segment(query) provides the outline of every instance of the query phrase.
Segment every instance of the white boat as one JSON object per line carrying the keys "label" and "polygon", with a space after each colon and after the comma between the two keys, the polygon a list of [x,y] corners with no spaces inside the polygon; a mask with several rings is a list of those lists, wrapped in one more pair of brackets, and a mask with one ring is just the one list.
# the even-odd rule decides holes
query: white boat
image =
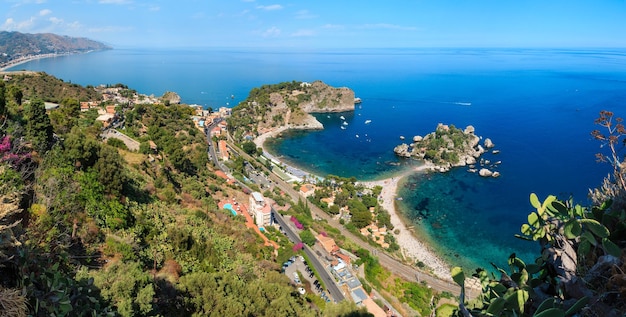
{"label": "white boat", "polygon": [[342,125],[347,126],[348,124],[345,120],[342,124]]}
{"label": "white boat", "polygon": [[367,120],[366,119],[365,124],[367,124],[371,123],[371,120]]}
{"label": "white boat", "polygon": [[340,116],[341,121],[342,120],[345,120],[345,117],[344,116]]}
{"label": "white boat", "polygon": [[360,104],[362,102],[361,98],[357,97],[355,98],[354,99],[354,103],[356,104]]}
{"label": "white boat", "polygon": [[344,130],[347,128],[344,126],[339,127],[343,130]]}
{"label": "white boat", "polygon": [[400,136],[400,139],[403,140],[406,138],[404,136]]}
{"label": "white boat", "polygon": [[359,136],[360,135],[356,134],[356,138],[359,138]]}

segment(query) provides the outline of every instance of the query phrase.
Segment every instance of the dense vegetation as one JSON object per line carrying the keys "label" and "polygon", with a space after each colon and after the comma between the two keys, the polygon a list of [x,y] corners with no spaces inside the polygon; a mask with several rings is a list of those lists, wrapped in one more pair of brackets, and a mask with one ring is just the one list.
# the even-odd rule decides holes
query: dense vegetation
{"label": "dense vegetation", "polygon": [[[190,118],[191,109],[183,105],[139,105],[120,109],[126,133],[140,142],[140,151],[132,152],[115,147],[100,140],[101,124],[94,123],[92,113],[76,111],[77,99],[67,99],[46,115],[42,99],[32,98],[28,104],[16,102],[10,91],[22,90],[13,81],[0,83],[0,301],[9,316],[75,316],[80,315],[161,316],[237,316],[286,316],[343,315],[356,310],[354,304],[347,303],[312,306],[301,297],[280,270],[280,260],[293,254],[290,243],[282,238],[279,253],[263,244],[256,234],[228,213],[218,209],[215,199],[238,194],[216,177],[207,159],[207,147],[204,134],[195,128]],[[148,145],[151,140],[158,146],[156,151]]]}
{"label": "dense vegetation", "polygon": [[60,79],[42,72],[37,73],[27,72],[22,73],[12,73],[10,83],[12,84],[7,88],[8,98],[13,100],[20,104],[22,100],[39,99],[43,100],[47,102],[60,103],[68,99],[72,99],[80,101],[97,101],[102,100],[102,95],[92,88],[86,88],[77,84],[67,83]]}

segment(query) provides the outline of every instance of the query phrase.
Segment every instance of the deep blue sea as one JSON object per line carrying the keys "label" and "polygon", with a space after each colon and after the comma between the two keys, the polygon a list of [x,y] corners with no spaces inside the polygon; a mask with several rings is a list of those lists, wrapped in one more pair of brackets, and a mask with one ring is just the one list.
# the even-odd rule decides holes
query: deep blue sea
{"label": "deep blue sea", "polygon": [[[594,154],[603,149],[589,136],[600,109],[613,110],[617,115],[626,116],[626,50],[434,49],[396,49],[315,51],[243,50],[159,50],[119,49],[109,51],[39,60],[17,66],[12,70],[27,69],[48,72],[66,81],[86,85],[124,83],[141,93],[161,95],[166,91],[174,91],[180,94],[184,102],[209,107],[232,106],[244,99],[252,88],[263,84],[294,80],[303,81],[321,80],[331,85],[351,87],[364,102],[353,112],[317,116],[326,128],[322,131],[289,133],[268,145],[273,152],[293,164],[319,175],[333,174],[367,180],[388,176],[407,166],[393,155],[393,147],[401,143],[400,136],[405,136],[408,142],[414,135],[424,135],[434,130],[438,122],[463,127],[473,125],[478,135],[492,139],[500,153],[487,155],[489,160],[502,162],[499,168],[500,178],[482,178],[461,168],[446,174],[415,175],[407,180],[398,193],[404,199],[398,202],[404,215],[414,222],[416,230],[448,261],[471,270],[477,266],[488,267],[491,260],[505,267],[507,257],[514,252],[531,262],[538,253],[538,245],[513,238],[531,210],[528,197],[533,191],[543,198],[551,193],[563,198],[573,197],[586,205],[588,189],[599,185],[610,169],[608,165],[596,163]],[[346,129],[340,129],[341,114],[347,119]]]}

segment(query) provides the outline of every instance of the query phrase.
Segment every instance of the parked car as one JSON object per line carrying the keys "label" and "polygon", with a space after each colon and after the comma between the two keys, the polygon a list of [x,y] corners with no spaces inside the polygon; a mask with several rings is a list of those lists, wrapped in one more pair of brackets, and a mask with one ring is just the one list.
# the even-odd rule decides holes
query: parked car
{"label": "parked car", "polygon": [[298,291],[301,295],[303,295],[307,292],[306,291],[304,288],[300,287],[299,286]]}

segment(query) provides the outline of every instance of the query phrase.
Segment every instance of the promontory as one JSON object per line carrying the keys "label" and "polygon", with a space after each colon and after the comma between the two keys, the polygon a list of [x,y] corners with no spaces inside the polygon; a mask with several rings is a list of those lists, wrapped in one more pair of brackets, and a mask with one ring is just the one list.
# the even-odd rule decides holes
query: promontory
{"label": "promontory", "polygon": [[323,129],[323,125],[310,113],[320,113],[354,111],[355,97],[354,91],[345,87],[337,88],[329,86],[321,81],[307,82],[292,81],[258,87],[251,90],[248,97],[233,108],[229,123],[232,135],[237,140],[241,140],[247,136],[254,137],[276,128],[283,127],[294,129]]}

